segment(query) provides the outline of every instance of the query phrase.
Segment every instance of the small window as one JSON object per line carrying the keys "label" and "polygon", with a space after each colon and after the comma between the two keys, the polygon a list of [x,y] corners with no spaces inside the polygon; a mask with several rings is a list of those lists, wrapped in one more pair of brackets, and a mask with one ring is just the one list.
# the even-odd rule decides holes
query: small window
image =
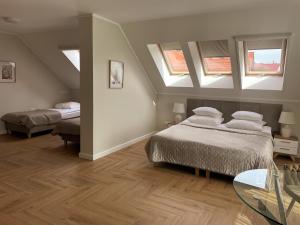
{"label": "small window", "polygon": [[[154,63],[166,87],[193,87],[193,83],[187,67],[186,62],[179,44],[175,43],[169,43],[165,44],[147,44],[147,47],[152,57]],[[170,63],[169,64],[166,59],[168,55],[168,58]],[[175,52],[173,56],[173,51]],[[165,55],[164,53],[165,50]]]}
{"label": "small window", "polygon": [[170,75],[184,75],[189,74],[188,66],[187,65],[182,48],[178,42],[174,42],[172,43],[168,43],[160,44],[160,47],[166,63],[167,64]]}
{"label": "small window", "polygon": [[231,60],[229,52],[228,43],[225,39],[220,41],[204,41],[198,42],[198,46],[205,75],[231,75],[232,73]]}
{"label": "small window", "polygon": [[70,49],[66,50],[61,50],[62,52],[68,59],[79,72],[80,70],[80,51],[77,49]]}
{"label": "small window", "polygon": [[237,49],[237,53],[239,62],[239,69],[242,89],[255,90],[267,90],[282,91],[285,78],[285,74],[286,66],[288,42],[291,35],[290,33],[279,33],[277,34],[254,35],[242,36],[237,36],[235,37]]}
{"label": "small window", "polygon": [[245,51],[244,49],[245,57],[244,56],[245,64],[245,75],[251,76],[256,75],[272,75],[283,76],[285,64],[286,50],[286,39],[272,39],[270,40],[258,40],[244,41],[244,45]]}

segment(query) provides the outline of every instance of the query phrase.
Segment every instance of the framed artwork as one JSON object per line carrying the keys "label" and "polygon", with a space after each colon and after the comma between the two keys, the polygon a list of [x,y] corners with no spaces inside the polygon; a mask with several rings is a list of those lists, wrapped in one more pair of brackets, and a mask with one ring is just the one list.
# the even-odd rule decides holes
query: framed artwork
{"label": "framed artwork", "polygon": [[16,63],[14,62],[10,62],[0,61],[0,83],[15,83],[16,81]]}
{"label": "framed artwork", "polygon": [[109,62],[109,88],[114,89],[119,89],[123,88],[124,74],[124,63],[119,61],[111,60]]}

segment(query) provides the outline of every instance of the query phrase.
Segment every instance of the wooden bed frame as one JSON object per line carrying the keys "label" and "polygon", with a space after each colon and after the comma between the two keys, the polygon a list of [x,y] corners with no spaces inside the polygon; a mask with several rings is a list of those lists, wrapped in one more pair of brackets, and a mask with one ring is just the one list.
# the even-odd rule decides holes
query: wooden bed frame
{"label": "wooden bed frame", "polygon": [[59,135],[62,139],[64,142],[64,146],[66,147],[68,146],[68,142],[71,142],[79,144],[80,142],[80,135],[65,134],[59,133]]}
{"label": "wooden bed frame", "polygon": [[5,122],[5,126],[8,134],[12,134],[12,132],[14,132],[25,133],[29,139],[30,137],[31,139],[32,134],[44,131],[50,131],[54,129],[56,125],[51,125],[37,126],[30,129],[29,130],[26,126],[22,125],[10,124],[12,123]]}
{"label": "wooden bed frame", "polygon": [[58,123],[56,127],[52,133],[54,135],[59,135],[64,142],[65,147],[69,146],[68,145],[68,142],[72,142],[75,143],[80,144],[80,117],[76,117],[78,118],[75,118],[64,120]]}
{"label": "wooden bed frame", "polygon": [[[272,129],[272,134],[279,132],[280,128],[280,124],[278,122],[279,117],[282,110],[282,105],[280,104],[259,103],[247,102],[230,101],[216,100],[211,100],[191,98],[192,99],[187,99],[187,117],[194,115],[192,110],[198,107],[213,107],[217,109],[223,113],[224,123],[228,122],[232,119],[231,115],[237,111],[250,111],[259,113],[263,115],[264,119],[267,123]],[[200,175],[200,168],[195,168],[195,175],[198,176]],[[210,170],[205,170],[207,178],[210,178]]]}
{"label": "wooden bed frame", "polygon": [[[199,168],[195,168],[195,174],[196,176],[200,176],[200,169]],[[210,176],[210,171],[209,170],[205,170],[206,179],[207,177],[209,180]]]}

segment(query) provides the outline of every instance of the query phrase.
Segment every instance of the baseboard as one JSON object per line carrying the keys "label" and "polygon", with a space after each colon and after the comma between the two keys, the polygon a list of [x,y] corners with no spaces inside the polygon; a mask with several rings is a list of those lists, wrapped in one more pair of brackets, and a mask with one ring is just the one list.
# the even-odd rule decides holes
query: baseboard
{"label": "baseboard", "polygon": [[90,160],[95,160],[103,157],[108,155],[125,148],[143,140],[144,140],[150,137],[158,131],[154,131],[152,132],[137,138],[133,139],[121,144],[105,150],[100,152],[93,155],[92,154],[82,153],[80,151],[79,156],[80,158]]}
{"label": "baseboard", "polygon": [[80,151],[79,156],[79,158],[90,160],[93,160],[93,155],[92,154],[82,153]]}

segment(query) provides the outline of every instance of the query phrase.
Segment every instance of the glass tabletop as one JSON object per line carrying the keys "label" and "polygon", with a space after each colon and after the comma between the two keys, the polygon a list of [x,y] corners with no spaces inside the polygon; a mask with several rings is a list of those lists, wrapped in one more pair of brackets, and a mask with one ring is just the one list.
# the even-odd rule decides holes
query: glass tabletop
{"label": "glass tabletop", "polygon": [[236,176],[233,182],[234,188],[237,194],[244,203],[267,219],[270,224],[291,225],[300,225],[300,167],[294,166],[296,167],[285,167],[285,169],[279,170],[276,168],[251,170],[243,172]]}

